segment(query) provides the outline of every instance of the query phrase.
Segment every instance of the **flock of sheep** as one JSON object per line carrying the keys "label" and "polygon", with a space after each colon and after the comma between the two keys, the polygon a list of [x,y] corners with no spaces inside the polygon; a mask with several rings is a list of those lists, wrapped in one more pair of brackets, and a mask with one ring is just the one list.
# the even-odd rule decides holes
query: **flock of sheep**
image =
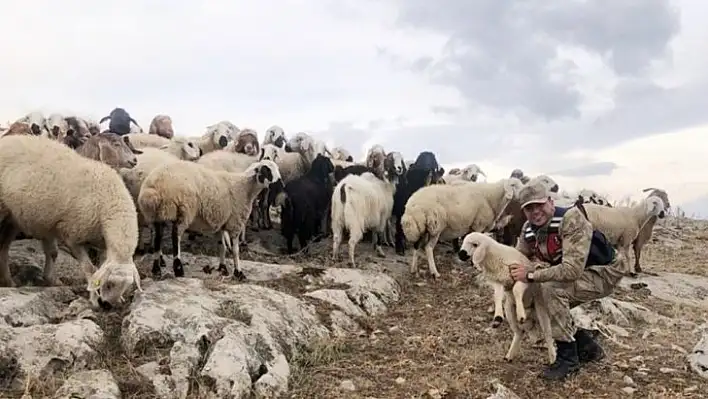
{"label": "flock of sheep", "polygon": [[[52,273],[60,245],[80,263],[86,277],[91,304],[107,309],[123,301],[133,284],[141,291],[140,276],[133,260],[135,253],[154,253],[152,273],[158,277],[166,265],[161,245],[166,226],[172,242],[172,268],[176,278],[185,276],[180,247],[184,234],[218,235],[221,245],[218,272],[242,281],[246,277],[239,266],[239,244],[245,244],[246,229],[272,229],[270,207],[280,207],[280,227],[289,253],[293,253],[295,236],[305,255],[311,242],[332,235],[332,257],[336,262],[341,242],[348,233],[349,264],[355,268],[356,246],[369,231],[378,255],[385,256],[383,246],[392,246],[400,256],[412,245],[410,273],[418,273],[417,258],[423,250],[431,276],[439,277],[433,250],[440,241],[451,241],[456,254],[463,260],[472,258],[494,290],[494,321],[503,321],[503,298],[514,304],[505,258],[529,261],[513,248],[525,219],[519,203],[519,193],[525,184],[541,182],[555,197],[558,206],[573,206],[577,199],[584,203],[589,219],[628,260],[631,247],[635,254],[634,273],[642,272],[639,262],[642,247],[650,238],[655,221],[671,208],[666,191],[650,187],[646,199],[631,207],[612,207],[604,198],[589,190],[573,194],[561,193],[551,176],[541,175],[530,178],[517,169],[507,178],[491,182],[476,164],[446,172],[432,152],[424,151],[409,162],[397,151],[387,151],[380,145],[373,145],[360,163],[344,148],[330,148],[306,132],[287,137],[278,125],[267,129],[261,142],[253,129],[240,129],[226,120],[207,126],[201,137],[175,136],[170,116],[156,115],[147,134],[119,107],[104,119],[112,119],[111,129],[101,133],[98,123],[79,117],[35,112],[17,120],[0,136],[0,282],[3,286],[14,286],[8,265],[9,245],[20,237],[40,239],[45,255],[44,277],[47,284],[58,284]],[[140,235],[145,229],[153,233],[147,244]],[[489,247],[485,257],[469,248]],[[522,305],[516,311],[522,324],[526,317]],[[508,357],[518,350],[516,325],[514,343]],[[92,250],[100,253],[101,266],[91,255]],[[232,254],[229,268],[225,259],[228,251]],[[212,273],[212,266],[205,266],[204,272]],[[543,315],[536,315],[543,325]]]}

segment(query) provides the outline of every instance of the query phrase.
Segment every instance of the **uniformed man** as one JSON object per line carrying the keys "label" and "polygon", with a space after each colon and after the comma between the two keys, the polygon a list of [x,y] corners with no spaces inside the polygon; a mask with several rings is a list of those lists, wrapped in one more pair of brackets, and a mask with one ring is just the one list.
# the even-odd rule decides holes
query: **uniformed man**
{"label": "uniformed man", "polygon": [[561,380],[580,369],[581,364],[601,359],[605,354],[589,331],[576,328],[570,309],[583,303],[602,298],[611,294],[622,277],[628,274],[627,262],[607,241],[604,235],[592,227],[585,214],[584,208],[577,206],[566,208],[556,207],[549,193],[541,183],[523,187],[520,193],[520,201],[527,221],[523,226],[516,248],[530,258],[551,265],[528,271],[523,265],[511,266],[512,277],[517,281],[541,283],[541,291],[549,309],[554,339],[557,347],[557,360],[543,372],[542,377],[551,380]]}

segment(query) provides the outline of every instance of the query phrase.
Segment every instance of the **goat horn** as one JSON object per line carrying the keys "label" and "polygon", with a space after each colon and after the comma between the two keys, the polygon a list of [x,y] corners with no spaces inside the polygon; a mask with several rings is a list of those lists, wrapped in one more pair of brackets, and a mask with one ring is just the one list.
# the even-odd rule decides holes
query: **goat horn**
{"label": "goat horn", "polygon": [[642,190],[644,191],[642,192],[647,192],[651,190],[658,190],[655,188],[646,188]]}

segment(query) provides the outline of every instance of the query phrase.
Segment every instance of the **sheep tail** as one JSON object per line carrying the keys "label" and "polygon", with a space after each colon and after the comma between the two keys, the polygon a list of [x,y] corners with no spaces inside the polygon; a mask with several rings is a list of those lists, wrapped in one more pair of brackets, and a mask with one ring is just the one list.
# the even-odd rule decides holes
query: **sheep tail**
{"label": "sheep tail", "polygon": [[418,242],[423,234],[426,230],[425,221],[425,214],[418,212],[405,212],[401,218],[401,223],[403,232],[407,240],[414,243]]}

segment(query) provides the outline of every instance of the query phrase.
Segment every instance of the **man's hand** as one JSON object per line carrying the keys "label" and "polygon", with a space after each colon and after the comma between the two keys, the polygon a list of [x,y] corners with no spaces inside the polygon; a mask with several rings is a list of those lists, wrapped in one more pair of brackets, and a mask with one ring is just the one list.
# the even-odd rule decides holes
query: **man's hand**
{"label": "man's hand", "polygon": [[510,266],[510,273],[512,277],[515,281],[520,281],[526,283],[528,282],[526,277],[527,271],[525,266],[521,264],[514,264]]}

